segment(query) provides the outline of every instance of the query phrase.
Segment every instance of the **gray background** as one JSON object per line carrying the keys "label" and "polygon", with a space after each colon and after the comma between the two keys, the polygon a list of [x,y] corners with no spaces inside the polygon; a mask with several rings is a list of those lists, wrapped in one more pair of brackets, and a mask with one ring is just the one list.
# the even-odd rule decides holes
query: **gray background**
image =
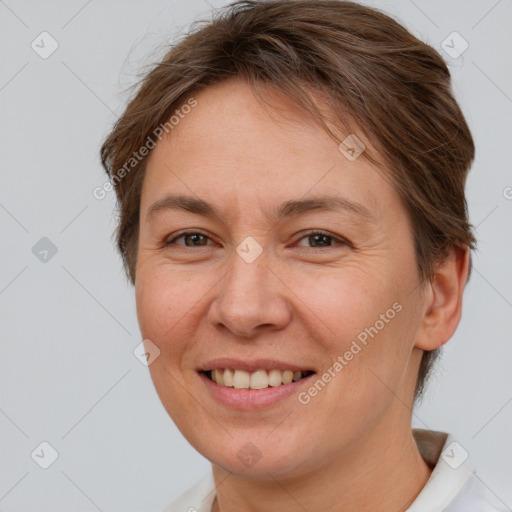
{"label": "gray background", "polygon": [[[0,287],[1,350],[0,359],[0,511],[122,511],[159,510],[209,470],[209,464],[189,446],[163,410],[146,369],[131,352],[140,342],[132,288],[126,284],[111,238],[115,205],[112,192],[102,201],[93,198],[92,190],[106,181],[98,159],[99,145],[126,102],[125,90],[145,66],[161,55],[166,43],[186,29],[193,19],[209,17],[210,7],[205,1],[32,1],[0,0],[0,170],[1,174],[0,205],[1,246]],[[467,186],[471,219],[477,229],[479,249],[474,258],[474,272],[466,291],[463,319],[457,333],[449,343],[425,402],[415,411],[414,426],[453,432],[486,484],[510,507],[512,503],[512,441],[511,312],[512,304],[511,239],[512,187],[511,163],[512,75],[511,0],[445,1],[395,0],[370,3],[398,17],[411,31],[441,51],[441,43],[455,30],[470,44],[460,58],[446,57],[453,73],[455,93],[466,115],[477,144],[477,156]],[[60,456],[48,469],[42,469],[30,456],[43,440],[51,444]],[[30,46],[46,30],[60,46],[45,60]],[[32,249],[45,236],[58,248],[41,262]],[[39,463],[51,452],[39,449]]]}

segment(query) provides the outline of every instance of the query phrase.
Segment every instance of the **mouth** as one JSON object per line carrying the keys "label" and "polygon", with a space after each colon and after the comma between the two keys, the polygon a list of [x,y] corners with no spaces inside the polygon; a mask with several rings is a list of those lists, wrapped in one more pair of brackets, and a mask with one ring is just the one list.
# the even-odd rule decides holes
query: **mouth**
{"label": "mouth", "polygon": [[268,370],[263,369],[259,369],[255,371],[247,371],[242,369],[224,368],[217,368],[213,369],[200,371],[207,379],[220,387],[227,388],[255,390],[261,390],[269,388],[278,388],[286,386],[306,378],[315,373],[313,370],[282,370],[277,368]]}

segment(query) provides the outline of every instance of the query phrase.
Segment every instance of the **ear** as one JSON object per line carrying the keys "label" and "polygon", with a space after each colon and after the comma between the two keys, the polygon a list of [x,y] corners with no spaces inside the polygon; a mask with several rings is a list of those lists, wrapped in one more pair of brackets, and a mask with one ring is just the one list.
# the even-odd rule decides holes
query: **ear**
{"label": "ear", "polygon": [[446,343],[453,335],[460,321],[462,310],[462,298],[464,289],[468,279],[470,260],[470,250],[465,246],[452,250],[446,260],[436,266],[434,277],[426,286],[424,297],[424,311],[422,324],[417,334],[415,346],[420,349],[431,351]]}

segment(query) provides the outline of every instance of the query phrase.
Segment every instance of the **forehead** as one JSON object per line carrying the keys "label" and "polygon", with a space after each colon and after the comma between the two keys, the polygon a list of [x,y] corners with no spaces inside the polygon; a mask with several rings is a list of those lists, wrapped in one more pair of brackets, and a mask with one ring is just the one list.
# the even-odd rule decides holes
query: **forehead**
{"label": "forehead", "polygon": [[396,201],[397,196],[384,175],[363,156],[351,161],[338,148],[337,142],[330,137],[327,132],[295,107],[292,102],[280,96],[270,98],[274,109],[265,109],[256,98],[250,85],[240,81],[229,81],[203,90],[193,96],[197,103],[188,113],[181,116],[168,135],[161,140],[152,151],[148,163],[143,189],[143,203],[149,194],[153,201],[164,196],[164,191],[196,195],[218,204],[235,198],[250,205],[279,202],[298,197],[339,194],[357,201],[371,211],[386,206],[386,202]]}

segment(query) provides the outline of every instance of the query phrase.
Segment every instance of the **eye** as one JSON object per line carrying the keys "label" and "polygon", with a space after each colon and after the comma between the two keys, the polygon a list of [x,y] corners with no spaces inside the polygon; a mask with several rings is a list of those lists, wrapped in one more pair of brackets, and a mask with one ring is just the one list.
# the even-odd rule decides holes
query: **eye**
{"label": "eye", "polygon": [[[199,247],[207,245],[206,241],[210,238],[199,232],[185,232],[172,239],[165,242],[165,246],[173,244],[180,245],[188,247]],[[177,243],[175,242],[180,239],[185,239],[185,244]]]}
{"label": "eye", "polygon": [[350,244],[345,240],[335,237],[328,232],[320,231],[313,231],[308,233],[299,240],[299,242],[306,239],[308,243],[313,244],[308,248],[329,247],[336,245],[331,242],[333,241],[338,242],[338,245],[345,246],[350,246]]}

